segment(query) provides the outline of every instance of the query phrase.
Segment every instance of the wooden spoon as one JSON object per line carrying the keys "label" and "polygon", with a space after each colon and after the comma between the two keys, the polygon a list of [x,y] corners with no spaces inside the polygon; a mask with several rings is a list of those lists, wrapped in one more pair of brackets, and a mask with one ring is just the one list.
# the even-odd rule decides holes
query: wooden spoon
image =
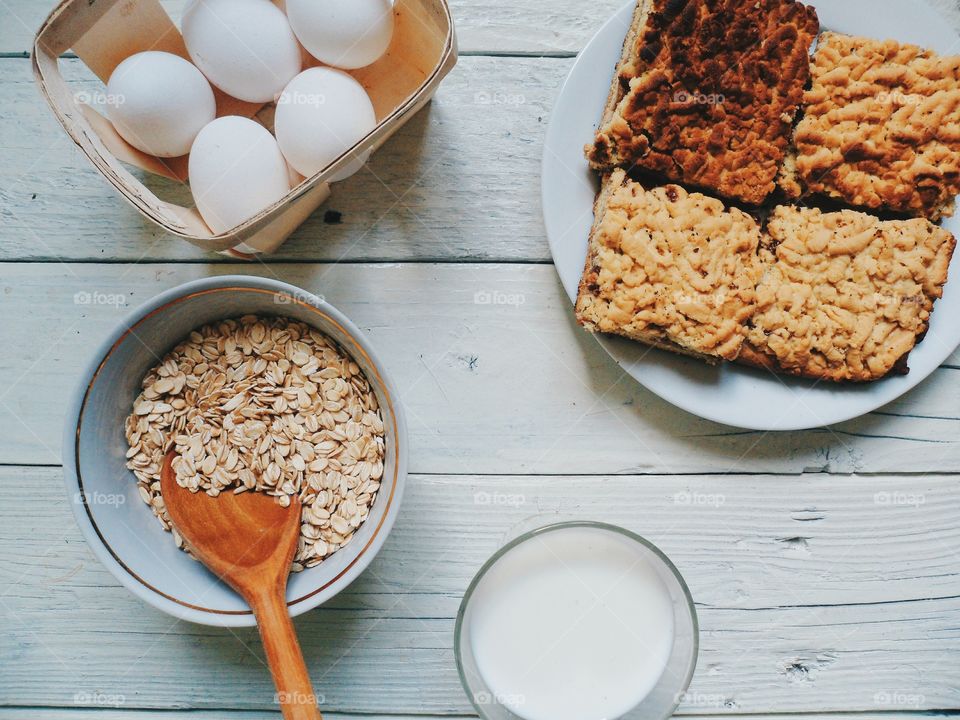
{"label": "wooden spoon", "polygon": [[161,474],[161,492],[172,523],[190,550],[202,563],[243,597],[254,612],[285,720],[322,720],[285,599],[287,580],[299,538],[301,523],[301,502],[293,497],[289,507],[282,507],[274,497],[254,492],[235,494],[227,492],[215,498],[203,492],[193,493],[177,484],[172,463],[176,455],[172,450],[165,458]]}

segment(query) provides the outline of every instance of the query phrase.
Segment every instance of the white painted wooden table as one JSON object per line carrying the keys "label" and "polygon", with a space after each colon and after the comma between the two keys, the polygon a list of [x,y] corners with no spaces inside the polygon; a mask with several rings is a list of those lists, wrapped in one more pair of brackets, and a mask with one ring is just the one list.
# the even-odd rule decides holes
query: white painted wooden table
{"label": "white painted wooden table", "polygon": [[[452,633],[456,608],[471,576],[510,531],[534,517],[593,517],[619,523],[656,541],[674,560],[692,587],[702,626],[700,662],[683,715],[797,717],[915,718],[960,709],[960,352],[908,397],[869,416],[831,429],[781,435],[734,431],[684,414],[632,383],[575,323],[550,262],[539,213],[538,159],[553,100],[576,52],[622,0],[454,0],[463,57],[430,106],[373,159],[370,168],[337,188],[327,208],[342,213],[342,225],[325,224],[322,210],[272,259],[243,266],[206,254],[149,226],[98,177],[61,132],[33,86],[27,49],[52,0],[0,0],[0,439],[0,720],[193,718],[251,720],[278,716],[257,635],[180,624],[133,599],[92,557],[75,526],[62,489],[59,447],[64,399],[95,345],[113,327],[124,307],[74,302],[76,292],[119,296],[127,307],[191,278],[230,272],[274,276],[324,295],[369,333],[403,392],[412,438],[410,486],[400,521],[374,565],[350,590],[296,623],[329,720],[434,718],[472,715],[453,666]],[[90,79],[76,60],[65,60],[66,75],[80,87]],[[958,0],[940,0],[946,18],[960,28]],[[515,304],[483,303],[493,292],[518,298]]]}

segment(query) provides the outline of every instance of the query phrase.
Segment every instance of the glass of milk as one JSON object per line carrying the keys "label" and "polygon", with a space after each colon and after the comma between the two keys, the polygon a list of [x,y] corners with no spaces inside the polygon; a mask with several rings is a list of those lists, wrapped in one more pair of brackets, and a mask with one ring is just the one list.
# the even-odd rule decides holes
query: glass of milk
{"label": "glass of milk", "polygon": [[497,552],[481,569],[469,587],[461,604],[455,631],[455,653],[463,687],[481,717],[490,720],[662,720],[671,716],[688,688],[697,661],[698,627],[693,602],[686,584],[671,561],[652,543],[622,528],[594,522],[566,522],[546,526],[519,536]]}

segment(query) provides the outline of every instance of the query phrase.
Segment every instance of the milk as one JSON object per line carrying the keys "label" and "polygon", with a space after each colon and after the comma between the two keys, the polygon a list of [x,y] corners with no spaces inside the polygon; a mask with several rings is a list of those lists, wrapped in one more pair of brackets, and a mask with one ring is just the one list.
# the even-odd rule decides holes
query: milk
{"label": "milk", "polygon": [[472,597],[469,634],[477,667],[494,700],[525,720],[614,720],[637,706],[659,682],[670,656],[674,637],[674,608],[668,589],[648,560],[649,552],[629,537],[599,528],[567,527],[538,534],[504,554],[481,580]]}

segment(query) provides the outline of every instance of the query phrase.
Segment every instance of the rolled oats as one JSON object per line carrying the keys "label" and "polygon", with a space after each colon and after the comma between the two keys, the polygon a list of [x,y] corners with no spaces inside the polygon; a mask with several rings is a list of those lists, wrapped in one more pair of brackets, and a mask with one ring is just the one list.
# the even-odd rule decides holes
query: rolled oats
{"label": "rolled oats", "polygon": [[[305,324],[284,318],[246,316],[205,326],[194,331],[145,376],[124,429],[129,446],[127,466],[136,477],[141,498],[149,505],[166,531],[172,528],[160,491],[160,472],[166,453],[173,449],[177,456],[173,464],[179,486],[215,497],[224,492],[260,491],[275,497],[284,508],[295,495],[303,502],[301,535],[293,567],[295,572],[314,566],[347,543],[369,514],[384,473],[384,425],[377,399],[361,370],[332,340]],[[183,547],[182,539],[174,532],[176,546]]]}

